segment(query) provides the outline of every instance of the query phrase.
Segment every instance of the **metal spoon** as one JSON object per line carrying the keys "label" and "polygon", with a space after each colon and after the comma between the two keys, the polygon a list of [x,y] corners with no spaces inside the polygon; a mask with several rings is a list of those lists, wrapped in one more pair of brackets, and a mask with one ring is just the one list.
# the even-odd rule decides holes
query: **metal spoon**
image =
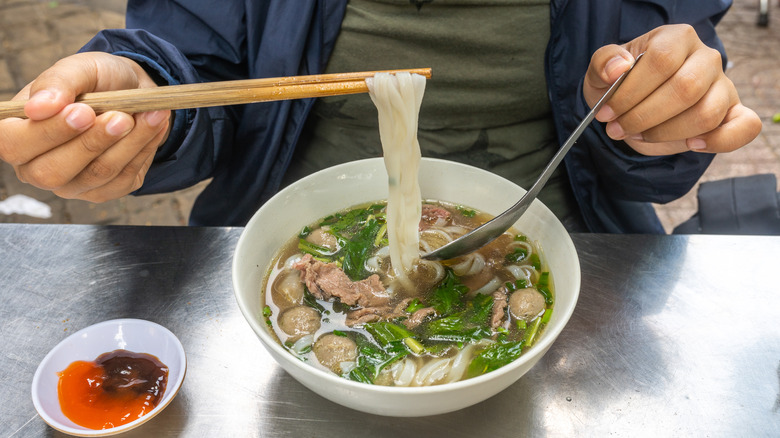
{"label": "metal spoon", "polygon": [[634,67],[642,55],[640,54],[635,60],[633,65],[616,80],[581,122],[552,159],[533,185],[517,203],[499,215],[479,227],[439,248],[421,256],[424,260],[448,260],[475,251],[498,237],[511,227],[525,212],[534,200],[564,157],[594,118],[605,102],[609,100],[628,74]]}

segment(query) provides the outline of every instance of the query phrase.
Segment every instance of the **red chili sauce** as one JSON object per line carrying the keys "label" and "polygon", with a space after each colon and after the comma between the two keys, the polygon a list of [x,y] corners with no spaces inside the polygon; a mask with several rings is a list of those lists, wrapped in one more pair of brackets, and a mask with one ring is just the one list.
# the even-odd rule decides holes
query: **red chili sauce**
{"label": "red chili sauce", "polygon": [[94,361],[75,361],[59,374],[58,395],[61,408],[65,416],[78,425],[96,430],[112,428],[134,421],[152,410],[162,398],[166,388],[168,376],[168,368],[155,356],[143,353],[137,353],[121,349],[99,355]]}

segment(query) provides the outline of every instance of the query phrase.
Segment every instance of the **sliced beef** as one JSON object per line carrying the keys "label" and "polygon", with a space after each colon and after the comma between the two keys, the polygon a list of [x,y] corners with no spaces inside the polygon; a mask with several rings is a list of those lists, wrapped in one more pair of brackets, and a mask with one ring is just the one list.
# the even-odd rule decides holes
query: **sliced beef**
{"label": "sliced beef", "polygon": [[505,316],[505,310],[508,306],[507,299],[507,291],[506,287],[502,286],[492,294],[494,302],[493,305],[491,319],[491,328],[498,328],[502,323]]}
{"label": "sliced beef", "polygon": [[378,307],[364,308],[353,310],[347,313],[345,324],[351,327],[357,325],[378,321],[390,312],[390,306],[385,306],[383,307]]}
{"label": "sliced beef", "polygon": [[407,328],[411,329],[417,326],[423,322],[426,317],[437,312],[435,310],[433,307],[427,307],[418,310],[413,313],[410,317],[403,321],[403,323]]}
{"label": "sliced beef", "polygon": [[301,279],[306,285],[309,290],[316,298],[328,301],[334,297],[339,298],[342,303],[351,306],[359,306],[364,308],[388,306],[389,298],[377,274],[375,274],[363,280],[355,282],[349,279],[346,273],[333,263],[324,263],[313,258],[310,254],[306,255],[292,267],[301,271]]}
{"label": "sliced beef", "polygon": [[419,226],[420,231],[433,227],[431,226],[443,226],[451,219],[451,213],[445,209],[431,204],[422,204],[422,211],[421,220]]}

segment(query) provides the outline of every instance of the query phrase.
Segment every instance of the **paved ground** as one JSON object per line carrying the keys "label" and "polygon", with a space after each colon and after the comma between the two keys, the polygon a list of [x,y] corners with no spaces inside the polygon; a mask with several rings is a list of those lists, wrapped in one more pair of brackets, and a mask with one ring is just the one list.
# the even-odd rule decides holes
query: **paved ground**
{"label": "paved ground", "polygon": [[[773,173],[780,177],[780,124],[772,123],[772,116],[780,111],[780,3],[772,1],[769,27],[756,27],[759,0],[737,0],[718,29],[730,56],[731,66],[727,73],[736,85],[744,103],[755,110],[765,123],[760,136],[748,146],[734,153],[719,155],[704,176],[703,181],[762,173]],[[39,73],[58,59],[74,52],[100,29],[122,27],[125,1],[119,0],[0,0],[0,100],[8,100]],[[11,168],[3,163],[0,167],[0,201],[14,194],[24,194],[51,206],[52,218],[40,219],[18,214],[0,215],[0,222],[159,225],[185,225],[189,210],[202,185],[173,194],[126,198],[102,204],[60,199],[48,193],[18,182]],[[657,208],[667,231],[688,218],[697,210],[695,189],[683,198]]]}

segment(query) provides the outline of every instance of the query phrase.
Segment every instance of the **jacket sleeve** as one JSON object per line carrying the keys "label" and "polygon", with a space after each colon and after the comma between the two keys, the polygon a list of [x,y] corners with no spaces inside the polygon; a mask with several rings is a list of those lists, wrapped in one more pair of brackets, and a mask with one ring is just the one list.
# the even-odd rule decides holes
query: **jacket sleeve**
{"label": "jacket sleeve", "polygon": [[[243,19],[243,10],[235,8],[244,2],[225,2],[231,6],[215,8],[204,1],[189,1],[184,6],[174,1],[146,0],[130,0],[127,9],[127,28],[100,31],[81,51],[100,51],[130,58],[141,64],[160,85],[169,85],[241,78],[245,71],[244,58],[240,55],[243,36],[239,33],[242,26],[228,26],[227,23],[240,23]],[[173,125],[167,141],[159,148],[142,188],[135,194],[161,193],[185,188],[212,176],[222,155],[228,152],[236,124],[238,108],[233,107],[215,107],[193,110],[178,110],[174,112]]]}
{"label": "jacket sleeve", "polygon": [[[588,153],[592,170],[596,172],[602,194],[619,201],[666,203],[676,199],[690,191],[714,158],[713,154],[687,152],[670,156],[650,157],[639,154],[622,141],[613,141],[606,134],[603,124],[597,122],[591,125],[580,142],[588,145]],[[730,5],[730,1],[656,0],[622,1],[619,16],[619,32],[617,41],[601,41],[599,47],[592,47],[592,52],[602,45],[612,43],[625,43],[659,26],[666,24],[686,23],[693,26],[704,43],[721,52],[724,69],[726,64],[725,50],[715,31],[715,26]],[[573,108],[564,124],[568,132],[572,131],[580,117],[584,117],[590,109],[582,96],[582,79],[580,79]]]}

